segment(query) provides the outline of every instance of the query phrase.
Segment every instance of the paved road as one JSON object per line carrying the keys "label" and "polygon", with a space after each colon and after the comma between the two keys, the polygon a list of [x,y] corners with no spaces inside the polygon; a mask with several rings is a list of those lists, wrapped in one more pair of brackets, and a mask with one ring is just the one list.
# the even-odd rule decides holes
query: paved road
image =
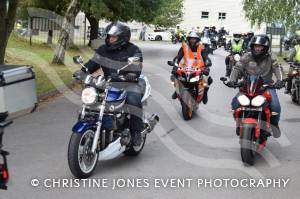
{"label": "paved road", "polygon": [[[202,105],[195,116],[191,121],[184,122],[181,116],[181,111],[178,101],[172,101],[170,97],[173,89],[169,81],[169,75],[170,67],[166,65],[166,61],[172,59],[179,46],[163,43],[154,42],[145,44],[139,43],[143,50],[145,59],[144,70],[151,82],[153,90],[151,99],[147,108],[149,112],[156,112],[160,115],[161,121],[154,132],[148,136],[147,143],[141,155],[136,158],[120,157],[114,160],[101,162],[98,166],[92,178],[99,179],[109,179],[109,188],[46,188],[42,186],[32,187],[30,183],[33,178],[41,180],[49,178],[62,179],[73,179],[67,164],[67,148],[72,126],[76,119],[76,113],[79,109],[77,96],[69,92],[51,102],[43,103],[35,113],[15,120],[14,125],[6,130],[5,138],[5,148],[11,152],[9,158],[11,177],[8,192],[0,191],[0,199],[9,199],[28,198],[35,199],[62,198],[66,199],[89,198],[173,198],[282,198],[286,197],[297,198],[300,193],[300,141],[300,106],[293,104],[288,96],[284,96],[281,90],[279,94],[282,105],[282,118],[281,127],[284,135],[278,140],[270,139],[266,149],[257,159],[254,167],[246,167],[241,163],[238,139],[235,135],[234,123],[231,117],[230,106],[231,97],[238,91],[224,87],[218,78],[224,74],[224,64],[225,52],[221,49],[211,56],[213,65],[211,73],[214,81],[209,93],[209,101],[207,105]],[[259,188],[227,187],[223,186],[219,188],[203,187],[197,188],[197,178],[210,178],[251,179],[282,178],[290,180],[286,188]],[[186,183],[184,188],[166,188],[154,186],[153,181],[160,178],[166,179],[175,178],[191,178],[191,188]],[[119,188],[112,190],[111,181],[118,178],[130,179],[143,178],[145,188]]]}

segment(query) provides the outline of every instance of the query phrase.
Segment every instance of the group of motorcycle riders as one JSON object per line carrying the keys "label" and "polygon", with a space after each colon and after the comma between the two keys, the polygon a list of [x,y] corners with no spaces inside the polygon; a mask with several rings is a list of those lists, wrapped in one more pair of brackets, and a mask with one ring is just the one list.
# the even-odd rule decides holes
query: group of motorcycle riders
{"label": "group of motorcycle riders", "polygon": [[[131,31],[129,27],[120,22],[114,22],[106,27],[106,33],[105,44],[101,46],[96,50],[93,58],[88,61],[85,65],[88,70],[83,68],[81,72],[86,73],[92,73],[101,67],[105,76],[111,75],[117,71],[126,62],[129,57],[140,57],[140,64],[137,65],[133,64],[124,73],[128,85],[123,83],[119,86],[129,91],[126,102],[129,106],[133,116],[130,120],[130,129],[133,135],[133,142],[137,147],[141,142],[141,134],[143,123],[141,117],[142,103],[141,105],[142,92],[136,78],[140,76],[142,69],[143,56],[141,50],[137,46],[130,42]],[[238,53],[242,55],[239,61],[236,63],[231,72],[226,69],[226,76],[230,77],[228,85],[233,85],[246,74],[256,75],[260,75],[266,84],[274,84],[273,88],[268,88],[273,100],[270,105],[271,111],[278,113],[271,117],[272,128],[274,137],[278,138],[281,134],[279,126],[281,107],[275,88],[281,88],[285,86],[284,76],[280,65],[277,60],[270,52],[270,40],[268,36],[263,34],[255,35],[252,31],[247,34],[235,33],[228,49],[230,53],[225,60],[226,68],[228,69],[230,55]],[[171,72],[172,79],[176,81],[176,71],[180,63],[185,63],[191,61],[197,63],[193,67],[198,67],[202,69],[203,73],[206,77],[207,85],[204,90],[204,95],[202,101],[205,105],[208,101],[208,94],[209,86],[213,81],[209,75],[210,71],[211,61],[208,56],[209,52],[201,42],[201,34],[196,30],[192,30],[187,36],[174,60],[174,66]],[[296,60],[300,62],[300,37],[297,44],[292,51],[289,58],[291,61]],[[207,30],[212,34],[214,33],[222,35],[228,34],[223,27],[218,33],[213,26],[211,29],[205,27],[203,33]],[[236,95],[232,101],[232,110],[236,109],[238,104]],[[175,99],[179,96],[176,90],[172,95],[172,99]],[[285,92],[288,93],[290,88],[289,82]],[[276,82],[271,79],[274,74],[276,78]]]}
{"label": "group of motorcycle riders", "polygon": [[[106,28],[105,44],[96,49],[93,57],[78,71],[74,75],[74,77],[94,73],[101,69],[105,79],[110,79],[115,87],[118,89],[127,91],[125,103],[128,108],[129,114],[129,129],[132,137],[131,141],[132,147],[138,147],[142,146],[144,142],[142,134],[145,130],[145,125],[143,117],[143,105],[142,100],[145,89],[140,81],[140,78],[143,66],[143,58],[142,51],[134,44],[130,42],[131,32],[129,27],[121,22],[117,21],[109,24]],[[266,110],[270,110],[272,114],[269,113],[269,120],[271,131],[266,131],[259,142],[260,146],[264,146],[266,142],[267,137],[271,136],[278,138],[282,135],[279,126],[281,108],[276,89],[286,87],[285,93],[290,95],[292,87],[294,68],[291,63],[288,78],[284,79],[282,68],[277,59],[271,53],[271,42],[268,36],[264,34],[255,35],[252,31],[246,34],[234,33],[231,41],[224,45],[225,50],[229,51],[229,55],[225,58],[226,72],[225,76],[229,77],[229,80],[223,76],[220,80],[229,87],[237,88],[240,80],[250,76],[258,76],[264,84],[269,86],[264,87],[269,99]],[[209,46],[206,45],[202,38],[206,36],[218,35],[219,39],[228,34],[224,27],[217,31],[215,27],[205,27],[201,33],[198,27],[188,33],[186,38],[182,39],[182,45],[179,50],[173,61],[168,61],[168,64],[172,66],[171,75],[171,79],[174,83],[175,92],[172,95],[172,99],[180,99],[182,104],[187,103],[182,100],[181,91],[182,91],[181,72],[185,70],[188,75],[187,79],[194,79],[193,84],[196,91],[194,102],[208,104],[208,92],[213,80],[209,74],[212,63],[209,57],[210,51]],[[292,47],[287,62],[292,63],[300,63],[300,36],[296,38],[293,48]],[[238,98],[241,97],[240,92],[232,98],[231,106],[234,113],[234,118],[238,121],[235,110],[238,110],[241,104]],[[247,153],[248,144],[244,150],[243,146],[241,149],[243,161],[253,165],[252,153]],[[4,126],[0,124],[0,147],[2,135],[1,131]],[[119,75],[122,75],[124,81],[118,81]],[[237,135],[241,136],[239,126],[237,129]],[[129,62],[130,58],[140,61]],[[0,187],[7,188],[0,181]],[[181,32],[180,27],[176,27],[179,34]],[[232,57],[239,55],[238,60]],[[249,87],[255,87],[252,82]],[[273,74],[276,78],[276,81],[273,80]],[[201,76],[201,80],[195,76]],[[233,65],[231,61],[236,61]]]}

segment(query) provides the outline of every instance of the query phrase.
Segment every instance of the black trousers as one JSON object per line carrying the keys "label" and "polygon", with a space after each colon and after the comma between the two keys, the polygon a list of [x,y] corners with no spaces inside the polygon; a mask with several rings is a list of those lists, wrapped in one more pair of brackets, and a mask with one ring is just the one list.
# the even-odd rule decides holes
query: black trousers
{"label": "black trousers", "polygon": [[142,91],[142,87],[139,83],[127,82],[113,82],[112,86],[117,88],[120,89],[124,89],[127,91],[127,95],[125,105],[126,110],[129,112],[131,118],[130,119],[130,125],[129,125],[131,133],[137,133],[141,132],[144,128],[143,117],[143,108],[141,100],[142,100],[143,95]]}
{"label": "black trousers", "polygon": [[131,117],[130,122],[130,129],[132,133],[138,133],[142,131],[144,127],[143,120],[143,108],[141,100],[142,100],[142,90],[139,84],[132,84],[127,87],[126,88],[127,92],[126,105],[127,106]]}

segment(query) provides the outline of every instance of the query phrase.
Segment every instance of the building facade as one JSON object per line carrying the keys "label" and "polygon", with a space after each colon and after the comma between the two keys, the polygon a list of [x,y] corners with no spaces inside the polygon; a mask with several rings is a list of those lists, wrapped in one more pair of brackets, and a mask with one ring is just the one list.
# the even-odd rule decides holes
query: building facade
{"label": "building facade", "polygon": [[243,9],[242,0],[184,0],[184,15],[183,20],[180,26],[188,30],[190,30],[199,26],[201,31],[205,26],[215,26],[218,28],[223,27],[231,33],[236,32],[242,32],[253,31],[256,33],[265,33],[265,26],[262,24],[261,28],[255,27],[251,27],[250,22],[246,20]]}

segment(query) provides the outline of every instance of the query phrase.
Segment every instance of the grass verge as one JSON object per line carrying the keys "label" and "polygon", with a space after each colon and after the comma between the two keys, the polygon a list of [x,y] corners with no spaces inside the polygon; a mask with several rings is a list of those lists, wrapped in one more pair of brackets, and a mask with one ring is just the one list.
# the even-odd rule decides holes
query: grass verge
{"label": "grass verge", "polygon": [[5,64],[16,65],[32,65],[34,69],[36,75],[37,87],[37,93],[41,94],[62,86],[68,83],[72,80],[72,73],[80,68],[79,66],[74,64],[71,58],[76,55],[81,55],[87,61],[93,54],[93,50],[89,48],[79,48],[70,49],[66,51],[65,60],[65,65],[56,65],[51,63],[54,54],[54,50],[49,46],[45,44],[34,44],[30,47],[29,42],[19,36],[15,33],[12,33],[9,40],[6,52]]}

